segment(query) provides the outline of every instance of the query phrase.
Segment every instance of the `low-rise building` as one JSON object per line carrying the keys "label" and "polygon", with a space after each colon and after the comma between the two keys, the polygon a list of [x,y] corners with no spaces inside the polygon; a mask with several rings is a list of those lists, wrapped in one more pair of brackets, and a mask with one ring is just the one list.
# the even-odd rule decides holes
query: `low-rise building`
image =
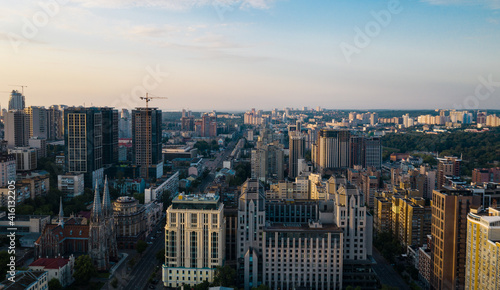
{"label": "low-rise building", "polygon": [[9,181],[11,182],[16,180],[16,159],[14,155],[10,154],[1,154],[0,157],[0,187],[6,187],[9,185]]}
{"label": "low-rise building", "polygon": [[36,260],[30,264],[28,268],[34,271],[46,271],[48,275],[48,280],[56,279],[60,282],[63,287],[69,286],[74,280],[73,276],[75,259],[73,255],[68,258],[61,258],[63,257],[55,258],[41,258]]}
{"label": "low-rise building", "polygon": [[[30,233],[41,233],[46,225],[50,223],[50,215],[16,215],[15,219],[16,229],[17,227],[16,235],[26,235]],[[0,234],[7,234],[10,232],[7,228],[11,228],[10,221],[7,215],[0,218]]]}
{"label": "low-rise building", "polygon": [[62,175],[58,175],[58,189],[64,193],[66,199],[70,199],[78,196],[84,193],[84,174],[75,174],[70,173]]}
{"label": "low-rise building", "polygon": [[7,290],[18,290],[22,289],[27,290],[48,290],[48,271],[35,271],[29,270],[27,271],[16,271],[15,276],[7,275],[7,279],[0,283],[0,289]]}

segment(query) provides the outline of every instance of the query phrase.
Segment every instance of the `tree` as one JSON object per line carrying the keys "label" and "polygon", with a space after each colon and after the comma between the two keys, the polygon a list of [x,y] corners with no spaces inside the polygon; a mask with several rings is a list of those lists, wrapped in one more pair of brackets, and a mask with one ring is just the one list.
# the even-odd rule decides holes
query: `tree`
{"label": "tree", "polygon": [[210,286],[210,283],[206,280],[201,283],[194,286],[194,290],[208,290]]}
{"label": "tree", "polygon": [[223,267],[219,266],[216,269],[216,273],[215,275],[213,285],[218,286],[229,287],[235,284],[236,272],[233,268],[227,265]]}
{"label": "tree", "polygon": [[118,281],[116,277],[112,280],[111,285],[113,288],[117,288],[118,284]]}
{"label": "tree", "polygon": [[88,283],[92,277],[97,275],[97,271],[89,255],[84,255],[79,257],[78,257],[75,262],[75,271],[73,275],[75,279],[76,284],[83,285]]}
{"label": "tree", "polygon": [[48,286],[50,290],[62,290],[63,288],[59,280],[55,278],[52,279],[48,282]]}
{"label": "tree", "polygon": [[271,288],[266,285],[262,284],[257,287],[253,287],[252,290],[271,290]]}
{"label": "tree", "polygon": [[160,264],[161,263],[165,260],[165,248],[164,248],[160,250],[156,253],[156,258]]}
{"label": "tree", "polygon": [[139,254],[141,254],[147,249],[148,245],[145,241],[141,240],[139,240],[136,245],[136,249]]}

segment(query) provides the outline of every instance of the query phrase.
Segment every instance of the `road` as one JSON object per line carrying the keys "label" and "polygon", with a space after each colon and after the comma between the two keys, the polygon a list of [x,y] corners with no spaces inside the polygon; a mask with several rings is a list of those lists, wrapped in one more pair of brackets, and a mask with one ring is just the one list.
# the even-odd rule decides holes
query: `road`
{"label": "road", "polygon": [[216,153],[214,160],[207,160],[205,164],[207,168],[210,171],[208,176],[202,181],[198,188],[199,192],[204,192],[205,188],[211,184],[215,178],[215,176],[217,168],[221,168],[223,165],[223,161],[227,160],[229,156],[233,150],[238,140],[234,141],[231,141],[226,148],[226,149],[220,152]]}
{"label": "road", "polygon": [[[126,287],[123,289],[128,290],[132,290],[145,289],[148,283],[148,280],[152,273],[153,273],[154,267],[158,265],[158,262],[156,258],[156,253],[164,247],[163,223],[158,224],[152,233],[157,233],[155,232],[161,229],[162,233],[155,235],[157,236],[154,240],[152,245],[149,245],[145,252],[143,253],[142,257],[136,264],[130,274],[128,274],[129,280]],[[151,241],[148,237],[147,242]]]}
{"label": "road", "polygon": [[381,284],[385,284],[392,287],[396,287],[398,289],[411,289],[404,281],[401,277],[387,261],[378,251],[374,246],[373,248],[373,257],[376,261],[378,263],[372,266],[374,270],[380,279]]}

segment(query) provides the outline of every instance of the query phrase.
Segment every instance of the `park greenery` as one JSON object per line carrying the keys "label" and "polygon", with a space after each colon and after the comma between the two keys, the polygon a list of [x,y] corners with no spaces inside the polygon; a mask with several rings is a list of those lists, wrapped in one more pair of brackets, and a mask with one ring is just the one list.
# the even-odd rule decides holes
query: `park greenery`
{"label": "park greenery", "polygon": [[75,270],[73,276],[74,276],[76,285],[84,285],[88,283],[92,277],[93,277],[97,275],[97,271],[89,255],[83,255],[78,257],[75,261]]}
{"label": "park greenery", "polygon": [[[462,170],[462,174],[470,176],[473,168],[492,167],[497,165],[491,162],[500,161],[500,143],[497,141],[500,140],[500,128],[492,128],[491,130],[481,133],[476,133],[460,131],[455,131],[447,133],[433,134],[427,134],[419,132],[415,132],[403,134],[388,134],[382,139],[386,159],[390,153],[397,152],[405,153],[420,152],[438,152],[440,157],[449,156],[463,157]],[[431,161],[429,157],[425,157],[424,161]]]}

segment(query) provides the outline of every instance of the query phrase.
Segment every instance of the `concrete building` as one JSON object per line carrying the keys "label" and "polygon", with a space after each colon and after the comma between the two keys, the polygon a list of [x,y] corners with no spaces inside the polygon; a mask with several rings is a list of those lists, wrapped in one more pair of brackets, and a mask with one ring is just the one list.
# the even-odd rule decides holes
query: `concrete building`
{"label": "concrete building", "polygon": [[392,229],[392,214],[391,216],[392,208],[392,203],[389,198],[383,197],[376,197],[374,203],[374,229],[379,233],[386,232],[390,232]]}
{"label": "concrete building", "polygon": [[9,181],[14,181],[15,183],[16,177],[16,159],[14,155],[10,154],[0,154],[0,187],[6,187],[9,185]]}
{"label": "concrete building", "polygon": [[58,106],[54,105],[49,107],[49,109],[47,109],[48,129],[47,140],[52,140],[50,141],[59,140],[63,140],[64,138],[63,112],[61,106]]}
{"label": "concrete building", "polygon": [[432,223],[431,227],[432,241],[432,264],[431,286],[435,289],[463,289],[465,284],[466,245],[467,243],[467,216],[470,211],[471,207],[478,207],[481,201],[481,197],[468,190],[456,190],[446,187],[442,189],[433,191],[432,204]]}
{"label": "concrete building", "polygon": [[263,253],[265,257],[263,263],[263,283],[273,289],[342,289],[343,260],[342,256],[343,248],[343,231],[334,224],[323,224],[317,221],[304,224],[288,223],[276,223],[265,227],[263,235]]}
{"label": "concrete building", "polygon": [[155,184],[151,184],[151,187],[144,190],[145,196],[145,202],[146,204],[158,199],[159,199],[164,192],[169,192],[172,197],[176,195],[179,191],[179,171],[177,171],[172,174],[169,174],[159,179]]}
{"label": "concrete building", "polygon": [[288,177],[293,179],[299,175],[298,168],[299,160],[305,158],[305,137],[299,130],[294,132],[290,132],[289,139],[289,172]]}
{"label": "concrete building", "polygon": [[14,111],[9,111],[4,118],[4,138],[7,142],[8,148],[21,147],[25,147],[29,145],[29,116],[21,110],[16,110]]}
{"label": "concrete building", "polygon": [[284,147],[276,141],[269,144],[265,144],[264,142],[257,142],[257,146],[251,151],[251,177],[265,182],[269,180],[279,181],[283,180],[284,176]]}
{"label": "concrete building", "polygon": [[133,143],[132,152],[132,163],[141,167],[141,177],[146,178],[160,178],[163,174],[163,161],[161,144],[162,132],[162,111],[155,108],[149,108],[147,111],[146,108],[138,108],[132,111],[132,139]]}
{"label": "concrete building", "polygon": [[449,186],[450,184],[448,180],[451,178],[460,178],[460,173],[461,159],[457,157],[447,156],[443,158],[437,158],[438,162],[437,181],[437,190],[441,189],[445,186]]}
{"label": "concrete building", "polygon": [[122,196],[113,202],[113,213],[116,224],[116,232],[117,236],[116,238],[119,249],[134,249],[138,240],[144,240],[146,236],[146,221],[145,208],[141,205],[139,205],[139,201],[132,197],[126,196]]}
{"label": "concrete building", "polygon": [[15,290],[19,289],[30,290],[41,290],[48,289],[48,284],[49,280],[47,271],[35,271],[30,270],[26,271],[16,271],[14,282],[11,280],[9,280],[10,275],[7,275],[7,279],[0,283],[0,289],[9,290]]}
{"label": "concrete building", "polygon": [[12,90],[8,105],[8,110],[24,110],[25,106],[25,96],[20,93],[16,90]]}
{"label": "concrete building", "polygon": [[[41,233],[45,226],[50,223],[50,215],[16,215],[16,226],[17,230],[16,234],[21,236],[26,235],[30,233]],[[11,228],[9,221],[8,216],[3,216],[5,217],[0,218],[0,234],[5,235],[9,233],[9,228]]]}
{"label": "concrete building", "polygon": [[47,110],[43,107],[37,106],[31,106],[24,109],[24,113],[25,112],[29,119],[29,137],[37,137],[47,139],[48,137],[48,127],[49,127]]}
{"label": "concrete building", "polygon": [[29,269],[35,271],[46,271],[48,275],[47,277],[48,281],[49,281],[55,278],[61,283],[62,287],[66,287],[70,285],[74,280],[73,276],[74,270],[75,259],[73,255],[68,258],[59,257],[57,258],[41,258],[34,261],[28,266]]}
{"label": "concrete building", "polygon": [[70,199],[78,196],[84,193],[84,174],[66,174],[64,175],[58,175],[58,189],[64,194],[66,198]]}
{"label": "concrete building", "polygon": [[238,229],[237,248],[238,270],[239,279],[243,284],[246,290],[259,286],[263,280],[263,229],[265,225],[265,199],[263,186],[258,180],[249,179],[241,186],[241,194],[238,201]]}
{"label": "concrete building", "polygon": [[34,148],[36,149],[37,153],[37,158],[40,158],[47,157],[47,149],[46,140],[45,138],[37,137],[31,137],[29,140],[29,147]]}
{"label": "concrete building", "polygon": [[465,280],[465,289],[500,289],[500,210],[491,208],[484,210],[481,207],[476,209],[472,208],[470,212],[467,216],[467,236]]}
{"label": "concrete building", "polygon": [[165,287],[179,287],[184,284],[193,286],[204,281],[213,282],[216,266],[224,266],[225,254],[225,244],[226,222],[223,214],[224,206],[220,201],[218,195],[177,195],[172,202],[166,213],[167,219],[165,229],[165,261],[162,272],[163,276],[162,280]]}
{"label": "concrete building", "polygon": [[20,172],[25,171],[31,171],[36,169],[37,167],[37,151],[35,148],[25,147],[15,147],[17,148],[9,149],[9,154],[15,155],[14,156],[16,160],[16,171]]}
{"label": "concrete building", "polygon": [[477,168],[473,170],[472,175],[472,182],[478,184],[485,183],[489,182],[500,183],[500,167],[495,167],[497,168]]}

